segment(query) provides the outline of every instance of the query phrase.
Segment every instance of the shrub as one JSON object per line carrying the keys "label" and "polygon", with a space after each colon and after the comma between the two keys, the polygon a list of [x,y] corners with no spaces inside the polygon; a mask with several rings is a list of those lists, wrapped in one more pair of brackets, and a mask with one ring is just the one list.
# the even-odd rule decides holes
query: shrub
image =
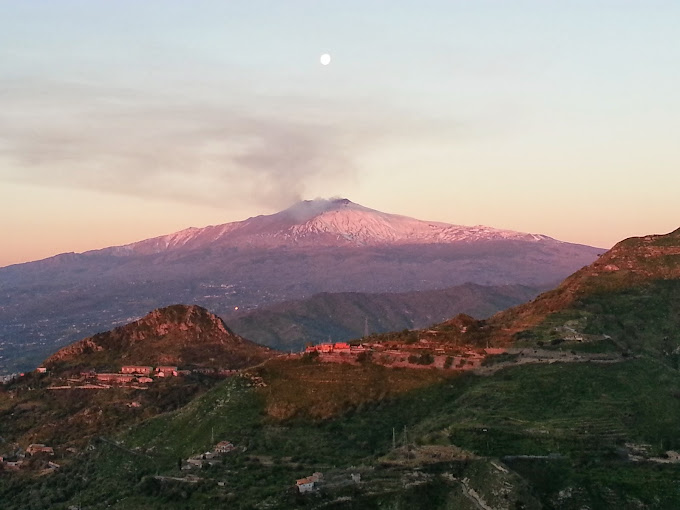
{"label": "shrub", "polygon": [[370,351],[364,351],[357,355],[357,362],[362,363],[367,363],[371,362],[372,358],[372,352]]}
{"label": "shrub", "polygon": [[431,365],[434,361],[434,356],[430,353],[424,353],[419,356],[417,355],[410,355],[408,358],[409,363],[415,364],[426,365]]}

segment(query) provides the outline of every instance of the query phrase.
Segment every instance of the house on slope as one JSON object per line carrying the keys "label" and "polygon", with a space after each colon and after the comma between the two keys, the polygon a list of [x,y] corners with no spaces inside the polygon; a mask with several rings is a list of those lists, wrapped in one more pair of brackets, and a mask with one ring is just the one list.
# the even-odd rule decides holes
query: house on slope
{"label": "house on slope", "polygon": [[43,453],[54,456],[53,448],[47,446],[43,444],[30,444],[26,450],[30,455],[34,455],[38,453]]}
{"label": "house on slope", "polygon": [[227,441],[220,441],[214,448],[214,452],[217,453],[226,453],[231,452],[235,448],[233,444],[231,442]]}
{"label": "house on slope", "polygon": [[151,375],[152,371],[153,371],[153,367],[149,366],[136,366],[132,365],[130,366],[123,366],[121,369],[121,373],[124,374],[145,375],[146,376]]}
{"label": "house on slope", "polygon": [[310,476],[302,479],[296,480],[296,486],[300,494],[301,493],[313,492],[317,489],[317,485],[323,478],[323,474],[319,472],[315,472]]}
{"label": "house on slope", "polygon": [[178,366],[158,366],[155,370],[156,376],[161,377],[170,377],[178,375]]}
{"label": "house on slope", "polygon": [[305,477],[307,478],[300,479],[296,481],[296,486],[300,494],[314,491],[316,480],[313,479],[313,477]]}

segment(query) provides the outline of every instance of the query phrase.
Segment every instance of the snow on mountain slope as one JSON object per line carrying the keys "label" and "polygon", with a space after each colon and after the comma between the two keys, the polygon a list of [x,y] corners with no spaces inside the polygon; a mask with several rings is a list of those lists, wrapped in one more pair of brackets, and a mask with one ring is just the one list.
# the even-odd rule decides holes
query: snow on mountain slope
{"label": "snow on mountain slope", "polygon": [[246,220],[202,228],[190,228],[171,234],[107,250],[117,255],[132,254],[148,254],[179,249],[194,249],[212,245],[244,247],[316,246],[353,246],[411,244],[437,244],[497,240],[518,240],[534,242],[559,242],[547,236],[497,229],[480,225],[471,227],[435,222],[427,222],[404,216],[380,212],[354,203],[346,199],[319,199],[300,202],[285,210],[274,214],[252,217]]}
{"label": "snow on mountain slope", "polygon": [[290,228],[290,235],[295,239],[318,234],[330,234],[344,240],[358,244],[423,243],[442,243],[504,239],[545,240],[551,238],[481,226],[468,227],[435,222],[422,221],[407,217],[368,210],[362,210],[348,207],[325,212],[300,225]]}

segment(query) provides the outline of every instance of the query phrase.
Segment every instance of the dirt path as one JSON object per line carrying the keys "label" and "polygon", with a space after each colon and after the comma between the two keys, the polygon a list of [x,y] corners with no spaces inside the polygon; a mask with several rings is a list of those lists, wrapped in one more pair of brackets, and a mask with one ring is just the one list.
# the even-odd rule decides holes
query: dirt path
{"label": "dirt path", "polygon": [[475,507],[479,510],[494,510],[493,508],[486,504],[479,494],[473,489],[469,487],[468,480],[465,478],[461,480],[459,479],[455,480],[460,483],[462,487],[463,494],[468,500],[472,502]]}
{"label": "dirt path", "polygon": [[505,353],[518,356],[514,361],[506,361],[480,367],[473,370],[474,373],[481,375],[490,375],[506,367],[526,364],[576,363],[582,363],[586,362],[608,364],[621,362],[631,358],[624,358],[619,354],[591,353],[576,353],[544,349],[522,348],[508,348]]}

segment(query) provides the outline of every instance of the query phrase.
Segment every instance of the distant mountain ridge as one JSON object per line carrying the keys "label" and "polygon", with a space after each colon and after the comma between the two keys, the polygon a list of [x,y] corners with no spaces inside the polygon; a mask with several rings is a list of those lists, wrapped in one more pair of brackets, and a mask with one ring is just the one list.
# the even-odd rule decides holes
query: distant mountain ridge
{"label": "distant mountain ridge", "polygon": [[308,343],[319,343],[327,341],[345,341],[362,337],[367,330],[370,334],[426,327],[446,320],[462,312],[478,318],[488,317],[499,311],[530,300],[540,292],[538,288],[519,285],[497,286],[482,286],[474,284],[465,284],[445,289],[394,293],[371,294],[367,293],[321,293],[304,300],[283,302],[261,310],[255,310],[243,315],[237,315],[229,319],[229,326],[243,336],[259,343],[282,350],[300,350]]}
{"label": "distant mountain ridge", "polygon": [[461,227],[382,213],[343,199],[304,201],[276,214],[254,217],[241,222],[184,231],[128,245],[77,254],[64,254],[44,260],[0,268],[0,372],[28,370],[56,349],[86,336],[137,319],[149,310],[177,303],[193,303],[214,311],[228,322],[235,312],[258,309],[283,301],[305,299],[322,292],[396,293],[447,288],[461,284],[542,286],[558,281],[594,260],[602,249],[557,241],[546,236],[518,233],[483,227]]}

